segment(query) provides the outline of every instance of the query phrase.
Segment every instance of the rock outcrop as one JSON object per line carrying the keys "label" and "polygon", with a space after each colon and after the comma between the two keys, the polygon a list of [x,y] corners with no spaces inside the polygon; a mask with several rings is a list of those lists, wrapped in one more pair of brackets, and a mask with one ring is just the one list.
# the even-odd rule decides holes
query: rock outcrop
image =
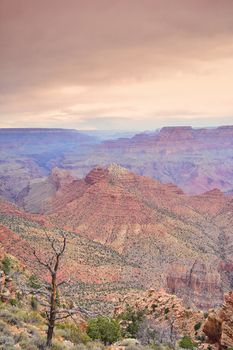
{"label": "rock outcrop", "polygon": [[233,292],[229,292],[231,293],[226,294],[224,299],[224,303],[222,307],[217,311],[213,311],[209,314],[208,318],[204,324],[203,331],[207,336],[210,343],[216,343],[222,348],[233,348]]}
{"label": "rock outcrop", "polygon": [[[195,340],[201,335],[205,318],[203,313],[199,311],[195,311],[184,307],[182,300],[173,295],[169,294],[164,291],[156,291],[151,289],[142,293],[130,293],[120,300],[119,301],[119,305],[115,310],[115,315],[118,316],[127,311],[129,306],[136,311],[143,311],[145,320],[150,327],[156,332],[157,340],[163,342],[165,341],[173,343],[178,339],[185,335],[189,336]],[[161,336],[161,340],[157,338]]]}
{"label": "rock outcrop", "polygon": [[233,347],[233,292],[229,293],[225,297],[224,303],[219,313],[219,317],[222,321],[221,338],[220,342],[222,346],[226,347],[231,348]]}
{"label": "rock outcrop", "polygon": [[[13,299],[15,298],[15,289],[13,284],[13,280],[11,276],[7,275],[3,270],[0,270],[0,301],[3,302],[8,302]],[[3,248],[1,244],[0,245],[0,263],[2,266],[2,263],[6,257],[9,259],[9,257],[7,257]]]}

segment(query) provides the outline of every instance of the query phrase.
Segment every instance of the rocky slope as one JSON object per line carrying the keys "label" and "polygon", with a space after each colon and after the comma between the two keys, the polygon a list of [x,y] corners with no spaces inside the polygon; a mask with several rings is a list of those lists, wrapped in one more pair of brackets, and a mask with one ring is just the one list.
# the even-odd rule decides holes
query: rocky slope
{"label": "rocky slope", "polygon": [[[59,277],[60,280],[69,280],[69,284],[64,286],[63,292],[67,299],[75,301],[89,309],[107,313],[114,305],[116,297],[135,286],[138,273],[138,267],[134,264],[129,262],[121,255],[115,251],[105,246],[90,240],[76,233],[66,232],[68,242],[66,252],[61,267]],[[0,244],[8,254],[16,257],[27,270],[47,280],[49,276],[46,270],[39,265],[33,254],[34,248],[42,259],[46,259],[51,252],[51,246],[46,238],[45,232],[51,237],[55,237],[59,240],[59,234],[60,230],[55,227],[48,218],[40,215],[30,215],[20,210],[8,203],[0,201]]]}
{"label": "rocky slope", "polygon": [[119,300],[119,303],[114,312],[115,316],[118,317],[130,308],[137,311],[142,311],[144,316],[144,321],[150,329],[155,331],[157,339],[159,338],[160,342],[175,344],[176,341],[185,335],[191,337],[195,342],[203,333],[203,327],[205,323],[205,315],[200,311],[195,311],[190,309],[186,309],[181,299],[177,298],[175,295],[169,294],[162,290],[158,291],[151,289],[147,291],[139,293],[130,293]]}
{"label": "rocky slope", "polygon": [[[162,290],[158,291],[152,289],[145,291],[131,291],[122,295],[116,301],[116,305],[112,316],[119,322],[123,339],[108,347],[100,343],[93,343],[86,333],[87,325],[87,314],[82,312],[82,308],[71,318],[56,322],[53,344],[55,349],[92,349],[96,346],[101,349],[122,350],[132,349],[132,344],[137,350],[152,349],[156,346],[161,349],[165,346],[169,349],[177,348],[185,338],[191,345],[200,350],[207,349],[231,348],[233,344],[233,326],[232,322],[233,310],[233,292],[227,294],[223,305],[217,309],[211,309],[209,313],[185,308],[181,299]],[[43,281],[37,279],[13,256],[6,253],[0,244],[0,268],[5,270],[0,272],[0,348],[5,349],[40,349],[44,348],[47,327],[44,313],[43,296],[34,292],[38,290],[32,282],[39,284]],[[126,327],[131,324],[133,319],[138,325],[135,335],[136,339],[124,339]],[[64,295],[59,293],[59,298],[62,303],[72,303]],[[72,305],[76,305],[77,299],[73,298]],[[134,315],[132,320],[129,314]],[[145,349],[140,344],[146,345]],[[78,306],[82,305],[79,300]],[[83,346],[88,342],[87,347]]]}
{"label": "rocky slope", "polygon": [[[171,294],[169,294],[162,290],[158,291],[151,289],[140,293],[131,292],[119,300],[118,305],[115,309],[114,313],[115,317],[119,317],[128,310],[141,311],[144,316],[144,327],[141,324],[141,328],[145,328],[145,326],[150,329],[151,336],[154,330],[157,340],[175,345],[177,340],[184,336],[189,336],[196,344],[199,349],[206,349],[210,344],[216,348],[225,348],[230,349],[233,345],[233,291],[225,295],[223,305],[217,309],[213,310],[209,310],[209,313],[204,313],[200,311],[185,308],[182,300]],[[149,335],[144,333],[139,329],[138,335],[145,338]],[[120,322],[125,322],[127,326],[127,320]]]}
{"label": "rocky slope", "polygon": [[[232,277],[233,265],[233,243],[231,227],[233,207],[233,201],[232,196],[226,196],[217,189],[198,196],[187,196],[175,185],[164,185],[153,179],[137,175],[114,164],[106,168],[95,168],[82,180],[76,180],[66,172],[55,169],[46,181],[51,190],[47,190],[42,198],[39,186],[32,183],[29,191],[21,193],[21,202],[27,210],[35,211],[45,214],[53,224],[97,242],[112,249],[122,256],[128,264],[136,266],[135,275],[130,277],[130,284],[138,288],[157,288],[161,286],[183,298],[187,304],[192,303],[197,306],[206,309],[212,306],[220,305],[223,299],[223,293],[231,290],[233,283]],[[126,277],[123,272],[122,276],[124,281]]]}

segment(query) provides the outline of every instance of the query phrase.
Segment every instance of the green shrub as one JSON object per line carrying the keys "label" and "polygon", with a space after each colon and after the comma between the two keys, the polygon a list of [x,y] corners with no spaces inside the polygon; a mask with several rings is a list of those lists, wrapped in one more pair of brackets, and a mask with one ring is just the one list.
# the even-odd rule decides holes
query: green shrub
{"label": "green shrub", "polygon": [[88,321],[87,333],[90,338],[94,340],[99,340],[103,341],[105,345],[107,344],[111,344],[119,339],[121,335],[119,322],[116,320],[109,318],[100,316],[102,317],[94,318],[93,318]]}
{"label": "green shrub", "polygon": [[203,323],[199,322],[194,325],[194,330],[197,331],[201,328],[201,324]]}
{"label": "green shrub", "polygon": [[18,343],[23,350],[32,350],[45,349],[46,340],[45,337],[43,337],[37,334],[38,335],[33,334],[33,337],[27,335],[29,334],[21,333],[20,333],[18,341]]}
{"label": "green shrub", "polygon": [[5,256],[3,260],[2,261],[2,269],[6,275],[9,275],[11,271],[13,266],[13,262],[11,258],[9,256]]}
{"label": "green shrub", "polygon": [[15,313],[15,317],[19,320],[25,323],[30,324],[42,324],[44,323],[44,319],[42,317],[38,312],[34,311],[28,312],[25,310],[17,310]]}
{"label": "green shrub", "polygon": [[31,298],[31,307],[33,311],[37,311],[38,309],[38,303],[37,299],[33,296]]}
{"label": "green shrub", "polygon": [[19,342],[19,346],[20,345],[22,349],[27,350],[38,350],[38,347],[34,344],[32,343],[32,339],[31,339],[27,337],[28,338],[26,338]]}
{"label": "green shrub", "polygon": [[56,330],[57,330],[61,331],[58,333],[66,340],[68,340],[75,344],[83,343],[86,344],[90,339],[88,335],[84,332],[81,331],[80,328],[73,323],[57,323],[56,326]]}
{"label": "green shrub", "polygon": [[35,289],[39,289],[41,288],[41,284],[37,276],[35,275],[31,275],[28,280],[28,284],[31,288]]}
{"label": "green shrub", "polygon": [[22,326],[22,321],[18,315],[17,315],[15,310],[11,309],[13,310],[2,309],[1,311],[0,309],[0,319],[5,321],[7,323],[11,325],[14,325],[19,327]]}
{"label": "green shrub", "polygon": [[9,301],[12,306],[17,306],[17,300],[15,299],[10,299]]}
{"label": "green shrub", "polygon": [[180,340],[179,344],[181,348],[188,349],[194,349],[197,345],[196,343],[192,341],[192,340],[189,336],[185,336]]}
{"label": "green shrub", "polygon": [[128,306],[126,310],[126,311],[119,315],[118,319],[121,321],[126,321],[126,327],[123,327],[122,330],[122,334],[124,337],[135,338],[138,332],[139,328],[141,324],[144,320],[144,311],[137,311],[132,308],[133,307]]}
{"label": "green shrub", "polygon": [[67,349],[64,345],[64,344],[60,342],[55,340],[54,342],[53,340],[52,349],[53,350],[63,350]]}
{"label": "green shrub", "polygon": [[165,308],[164,313],[166,316],[169,312],[169,308]]}

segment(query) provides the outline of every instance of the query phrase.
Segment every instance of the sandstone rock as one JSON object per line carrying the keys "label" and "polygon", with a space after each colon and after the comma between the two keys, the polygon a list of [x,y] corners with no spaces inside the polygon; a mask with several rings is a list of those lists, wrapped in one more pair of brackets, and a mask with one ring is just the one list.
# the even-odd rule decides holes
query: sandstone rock
{"label": "sandstone rock", "polygon": [[[129,304],[134,310],[144,311],[147,322],[147,327],[148,327],[156,331],[157,337],[161,337],[161,341],[174,342],[182,336],[185,335],[190,335],[194,340],[196,336],[202,334],[202,330],[204,321],[204,314],[199,311],[189,310],[184,307],[182,300],[173,295],[169,294],[162,290],[160,291],[156,291],[151,289],[147,291],[139,293],[130,293],[125,297],[123,302],[119,301],[119,306],[115,308],[115,315],[119,315],[126,310]],[[200,323],[199,329],[195,330],[195,325]]]}
{"label": "sandstone rock", "polygon": [[218,343],[222,347],[229,348],[233,347],[233,292],[229,292],[231,293],[225,295],[224,302],[223,306],[215,312],[210,314],[204,325],[203,330],[206,335],[211,343]]}
{"label": "sandstone rock", "polygon": [[12,293],[14,288],[13,283],[13,279],[8,276],[6,276],[5,281],[5,288],[9,290],[10,293]]}
{"label": "sandstone rock", "polygon": [[216,343],[220,343],[221,336],[222,332],[222,321],[215,313],[211,313],[208,317],[207,321],[205,323],[203,328],[203,332],[207,335],[208,339],[208,341],[212,344]]}
{"label": "sandstone rock", "polygon": [[12,296],[10,291],[8,289],[4,289],[1,294],[0,297],[2,302],[7,302],[11,299],[11,295]]}
{"label": "sandstone rock", "polygon": [[221,341],[221,345],[226,347],[231,348],[233,347],[233,291],[225,296],[224,304],[220,310],[219,315],[222,321],[222,328]]}
{"label": "sandstone rock", "polygon": [[5,273],[2,271],[0,271],[0,294],[2,292],[5,286],[5,282],[6,278]]}
{"label": "sandstone rock", "polygon": [[0,271],[0,299],[2,302],[6,302],[10,300],[15,298],[15,290],[13,282],[13,279],[5,274],[4,271]]}

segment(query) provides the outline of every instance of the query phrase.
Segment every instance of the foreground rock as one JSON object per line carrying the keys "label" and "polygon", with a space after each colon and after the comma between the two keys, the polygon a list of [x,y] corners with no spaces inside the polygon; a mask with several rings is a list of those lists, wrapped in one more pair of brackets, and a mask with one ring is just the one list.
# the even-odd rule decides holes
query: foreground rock
{"label": "foreground rock", "polygon": [[[190,336],[194,340],[196,340],[203,335],[203,325],[205,321],[204,313],[185,308],[181,299],[178,298],[174,295],[169,294],[163,291],[158,292],[152,289],[142,293],[131,293],[127,295],[121,300],[119,301],[119,305],[115,310],[115,315],[118,316],[125,312],[129,306],[138,311],[143,311],[145,316],[144,324],[141,328],[145,327],[155,332],[156,341],[160,343],[168,343],[175,344],[177,340],[186,335]],[[139,332],[139,336],[142,336],[143,341],[145,337],[145,331],[142,335],[142,328]]]}
{"label": "foreground rock", "polygon": [[216,343],[222,347],[231,348],[233,347],[233,292],[228,293],[230,294],[225,295],[224,302],[223,306],[217,311],[211,312],[203,328],[203,332],[208,336],[209,342],[213,344]]}

